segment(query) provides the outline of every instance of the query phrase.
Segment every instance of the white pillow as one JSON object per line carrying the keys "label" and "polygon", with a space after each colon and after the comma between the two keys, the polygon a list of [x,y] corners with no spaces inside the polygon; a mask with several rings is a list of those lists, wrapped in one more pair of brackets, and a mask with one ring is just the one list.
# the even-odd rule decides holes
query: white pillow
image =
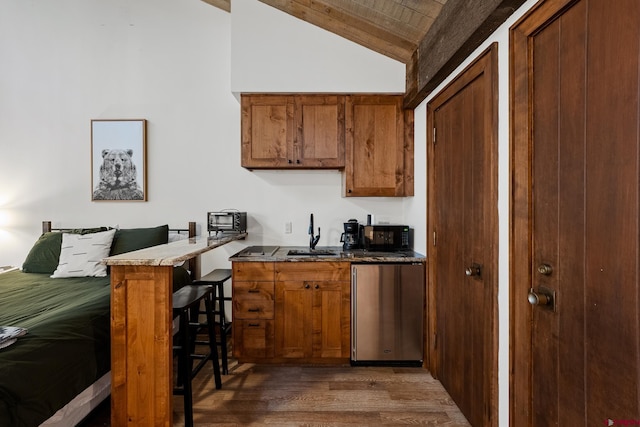
{"label": "white pillow", "polygon": [[89,276],[102,277],[106,277],[106,265],[99,263],[102,259],[108,257],[110,252],[112,242],[116,229],[106,231],[88,234],[79,234],[63,233],[59,263],[56,269],[51,276],[52,278],[73,277],[82,277]]}

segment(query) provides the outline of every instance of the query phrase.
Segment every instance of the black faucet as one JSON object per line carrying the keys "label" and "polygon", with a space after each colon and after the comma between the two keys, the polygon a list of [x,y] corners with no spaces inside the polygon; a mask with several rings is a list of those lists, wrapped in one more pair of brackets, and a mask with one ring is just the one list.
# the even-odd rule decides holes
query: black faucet
{"label": "black faucet", "polygon": [[310,215],[310,219],[309,230],[308,232],[310,236],[310,245],[309,243],[310,250],[314,250],[320,238],[320,227],[318,227],[318,235],[314,237],[314,217],[313,213],[311,214]]}

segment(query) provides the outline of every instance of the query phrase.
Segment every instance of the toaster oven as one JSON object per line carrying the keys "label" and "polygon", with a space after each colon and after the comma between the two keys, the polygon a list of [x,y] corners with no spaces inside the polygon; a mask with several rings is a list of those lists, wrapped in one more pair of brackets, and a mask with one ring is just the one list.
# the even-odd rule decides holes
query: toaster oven
{"label": "toaster oven", "polygon": [[220,232],[241,233],[247,231],[247,217],[246,212],[228,211],[219,211],[217,212],[208,212],[207,217],[207,228],[209,232]]}

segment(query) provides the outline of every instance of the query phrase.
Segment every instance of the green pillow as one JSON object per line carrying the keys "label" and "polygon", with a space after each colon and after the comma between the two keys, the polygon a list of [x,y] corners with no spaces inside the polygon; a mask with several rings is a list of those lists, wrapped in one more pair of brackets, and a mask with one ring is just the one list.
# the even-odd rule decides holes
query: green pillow
{"label": "green pillow", "polygon": [[30,273],[43,273],[52,274],[58,266],[61,249],[62,233],[58,232],[48,232],[41,235],[29,252],[22,266],[23,271]]}
{"label": "green pillow", "polygon": [[[53,274],[58,265],[61,251],[62,232],[46,232],[40,236],[28,254],[22,266],[23,271],[30,273],[36,273]],[[109,230],[107,227],[98,227],[95,228],[65,230],[65,232],[79,234],[87,234]]]}
{"label": "green pillow", "polygon": [[116,255],[149,247],[168,243],[168,233],[169,229],[168,224],[156,227],[148,228],[118,229],[115,234],[111,249],[110,256]]}

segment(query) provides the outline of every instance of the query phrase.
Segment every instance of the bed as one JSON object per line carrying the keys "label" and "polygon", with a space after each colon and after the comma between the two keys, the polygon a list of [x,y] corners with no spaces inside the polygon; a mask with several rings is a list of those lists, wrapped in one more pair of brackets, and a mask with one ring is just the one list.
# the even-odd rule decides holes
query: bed
{"label": "bed", "polygon": [[[110,278],[107,270],[105,275],[62,274],[68,244],[73,239],[80,241],[93,239],[104,245],[109,244],[107,256],[167,243],[171,240],[168,226],[117,230],[110,231],[108,227],[91,229],[48,230],[45,222],[42,235],[34,245],[21,269],[0,274],[0,326],[16,326],[28,329],[27,334],[18,338],[14,344],[0,350],[0,426],[76,425],[110,393]],[[174,288],[178,288],[190,281],[188,269],[178,265],[174,270]],[[188,230],[176,230],[188,238],[196,231],[192,222]],[[113,240],[107,240],[110,233]],[[107,268],[103,265],[94,268]]]}

